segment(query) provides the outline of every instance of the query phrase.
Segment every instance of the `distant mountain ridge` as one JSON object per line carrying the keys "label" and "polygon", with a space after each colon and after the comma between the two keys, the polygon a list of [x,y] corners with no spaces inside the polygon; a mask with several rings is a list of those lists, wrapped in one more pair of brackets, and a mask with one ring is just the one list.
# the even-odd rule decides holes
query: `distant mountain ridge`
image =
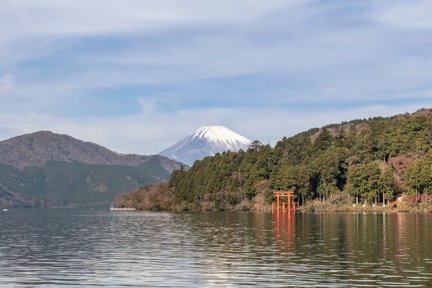
{"label": "distant mountain ridge", "polygon": [[33,133],[19,136],[0,142],[0,163],[12,166],[21,169],[28,167],[36,166],[41,167],[45,165],[47,161],[78,162],[86,164],[109,165],[138,166],[149,159],[156,158],[162,161],[165,167],[168,171],[172,172],[176,165],[172,165],[172,161],[166,161],[167,159],[157,155],[149,156],[145,156],[133,154],[122,154],[114,152],[102,146],[89,142],[85,142],[74,138],[68,135],[58,134],[48,131],[40,131]]}
{"label": "distant mountain ridge", "polygon": [[126,155],[117,153],[97,144],[82,141],[67,135],[58,134],[48,131],[41,131],[19,136],[0,142],[0,205],[8,206],[69,207],[103,205],[109,205],[119,193],[156,182],[168,180],[172,171],[180,169],[183,164],[159,155],[146,156],[130,154]]}
{"label": "distant mountain ridge", "polygon": [[191,165],[197,160],[200,160],[207,156],[213,156],[217,153],[221,153],[225,151],[229,151],[236,152],[240,150],[247,150],[252,141],[241,135],[223,126],[202,126],[189,135],[185,137],[180,141],[159,153],[159,154],[178,161]]}

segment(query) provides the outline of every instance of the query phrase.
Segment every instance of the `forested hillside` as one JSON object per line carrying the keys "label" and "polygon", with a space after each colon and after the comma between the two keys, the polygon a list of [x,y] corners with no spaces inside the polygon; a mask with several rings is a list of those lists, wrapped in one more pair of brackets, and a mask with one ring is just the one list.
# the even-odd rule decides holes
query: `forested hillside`
{"label": "forested hillside", "polygon": [[0,142],[0,207],[61,207],[110,206],[117,194],[142,186],[156,183],[163,180],[168,180],[171,173],[174,169],[179,169],[182,164],[158,155],[148,156],[119,154],[97,144],[82,141],[66,135],[57,134],[47,131],[41,131],[35,133],[19,136]]}
{"label": "forested hillside", "polygon": [[[397,115],[389,118],[376,118],[365,120],[358,120],[309,130],[289,138],[284,138],[276,144],[274,148],[255,141],[247,151],[241,151],[237,153],[227,152],[195,162],[191,169],[174,171],[167,187],[163,186],[164,200],[169,199],[169,207],[176,209],[221,209],[226,210],[244,208],[251,209],[259,202],[269,203],[272,199],[272,190],[293,190],[299,205],[316,198],[324,200],[333,195],[348,195],[361,202],[378,202],[389,201],[401,193],[417,193],[425,195],[432,193],[432,110],[424,109],[412,114]],[[126,195],[119,199],[119,204],[129,196]]]}

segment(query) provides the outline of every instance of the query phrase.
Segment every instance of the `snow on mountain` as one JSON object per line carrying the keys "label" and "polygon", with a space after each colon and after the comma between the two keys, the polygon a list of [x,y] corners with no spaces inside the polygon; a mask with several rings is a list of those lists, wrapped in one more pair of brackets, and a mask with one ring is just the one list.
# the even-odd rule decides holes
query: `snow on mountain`
{"label": "snow on mountain", "polygon": [[252,141],[238,134],[223,126],[203,126],[198,129],[175,144],[159,153],[159,154],[184,163],[190,165],[192,165],[194,161],[202,159],[207,156],[212,156],[217,153],[221,153],[225,151],[231,151],[235,152],[241,149],[246,151],[251,142]]}

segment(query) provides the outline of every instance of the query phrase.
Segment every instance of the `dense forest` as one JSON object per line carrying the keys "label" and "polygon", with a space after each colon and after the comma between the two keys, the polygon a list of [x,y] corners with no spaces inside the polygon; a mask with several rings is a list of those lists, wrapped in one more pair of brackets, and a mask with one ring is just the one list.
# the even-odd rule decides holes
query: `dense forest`
{"label": "dense forest", "polygon": [[354,121],[312,129],[289,138],[283,138],[273,147],[254,141],[247,151],[227,152],[195,162],[189,170],[182,169],[173,172],[169,182],[150,187],[145,187],[121,196],[117,200],[118,206],[130,206],[141,209],[211,210],[259,209],[259,205],[271,203],[274,190],[294,190],[296,202],[301,206],[312,200],[326,201],[337,197],[360,203],[387,203],[402,194],[427,197],[432,191],[432,109],[423,109],[411,114],[398,115],[388,118],[379,117]]}
{"label": "dense forest", "polygon": [[27,167],[21,170],[8,165],[0,164],[0,206],[5,207],[89,207],[100,206],[105,207],[111,204],[113,199],[121,191],[127,191],[143,185],[155,183],[163,179],[169,179],[170,173],[162,168],[158,159],[154,158],[137,167],[117,165],[96,165],[76,162],[48,161],[43,167]]}

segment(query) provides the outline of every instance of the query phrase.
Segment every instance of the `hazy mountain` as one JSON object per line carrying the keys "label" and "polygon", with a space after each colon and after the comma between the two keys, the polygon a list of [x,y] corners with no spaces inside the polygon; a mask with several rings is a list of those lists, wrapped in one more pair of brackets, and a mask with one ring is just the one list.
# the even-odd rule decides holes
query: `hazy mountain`
{"label": "hazy mountain", "polygon": [[16,137],[0,142],[0,204],[10,206],[81,206],[108,205],[117,194],[145,185],[168,179],[172,171],[181,167],[182,163],[175,161],[159,155],[148,156],[119,154],[96,144],[82,141],[66,135],[57,134],[47,131],[42,131]]}
{"label": "hazy mountain", "polygon": [[0,142],[0,163],[12,166],[20,169],[33,166],[44,166],[47,161],[78,162],[88,164],[111,165],[138,166],[150,159],[156,158],[160,160],[162,165],[170,172],[179,165],[175,163],[157,155],[150,156],[146,156],[131,154],[120,154],[112,151],[102,146],[89,142],[85,142],[74,138],[70,136],[57,134],[47,131],[41,131],[35,133],[19,136]]}
{"label": "hazy mountain", "polygon": [[238,134],[223,126],[203,126],[198,129],[175,144],[159,153],[170,158],[187,164],[192,165],[194,161],[202,159],[207,156],[211,156],[226,151],[231,151],[235,152],[241,149],[246,151],[251,142],[252,141]]}

